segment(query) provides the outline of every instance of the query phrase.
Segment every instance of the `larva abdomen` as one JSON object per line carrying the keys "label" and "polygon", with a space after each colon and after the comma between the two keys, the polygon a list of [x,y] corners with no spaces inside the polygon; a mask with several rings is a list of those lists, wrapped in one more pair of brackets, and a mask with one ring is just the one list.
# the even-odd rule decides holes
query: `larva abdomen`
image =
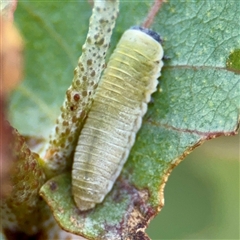
{"label": "larva abdomen", "polygon": [[82,129],[75,152],[72,174],[72,190],[75,202],[80,210],[87,210],[93,208],[96,203],[100,203],[111,189],[122,168],[129,154],[130,149],[134,143],[136,134],[140,127],[142,122],[142,118],[147,109],[147,103],[149,102],[151,93],[156,92],[157,79],[160,75],[162,64],[163,50],[159,42],[152,35],[154,32],[150,31],[146,33],[146,29],[130,29],[125,32],[110,59],[95,95],[93,104],[83,129]]}

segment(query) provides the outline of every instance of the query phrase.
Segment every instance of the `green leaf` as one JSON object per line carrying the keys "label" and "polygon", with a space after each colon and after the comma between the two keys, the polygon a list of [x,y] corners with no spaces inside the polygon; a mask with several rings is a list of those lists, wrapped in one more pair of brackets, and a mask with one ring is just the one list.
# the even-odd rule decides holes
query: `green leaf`
{"label": "green leaf", "polygon": [[[170,58],[165,63],[160,80],[160,89],[153,96],[154,101],[150,104],[129,159],[113,189],[104,202],[91,211],[84,213],[77,211],[70,195],[70,175],[61,175],[49,181],[42,189],[42,194],[54,212],[55,217],[62,227],[69,231],[83,235],[93,239],[120,239],[125,236],[148,238],[142,232],[147,225],[149,219],[156,215],[163,205],[163,189],[169,173],[188,153],[206,140],[223,135],[236,135],[239,120],[240,86],[240,69],[236,59],[239,55],[240,39],[238,15],[240,8],[240,4],[236,1],[207,2],[203,1],[177,1],[169,0],[161,9],[154,21],[152,28],[161,34],[164,40],[163,46],[166,56]],[[11,120],[22,133],[34,135],[47,135],[57,116],[64,97],[64,93],[72,79],[74,66],[81,51],[81,46],[85,38],[91,9],[87,2],[32,2],[20,1],[17,13],[18,24],[26,40],[26,77],[23,83],[14,93],[11,100],[10,110]],[[129,1],[121,3],[120,15],[115,30],[112,41],[112,49],[123,32],[132,25],[139,25],[144,20],[151,5],[151,1]],[[48,187],[54,182],[58,188],[53,191]]]}
{"label": "green leaf", "polygon": [[0,235],[0,239],[3,240],[7,240],[5,236],[1,230]]}

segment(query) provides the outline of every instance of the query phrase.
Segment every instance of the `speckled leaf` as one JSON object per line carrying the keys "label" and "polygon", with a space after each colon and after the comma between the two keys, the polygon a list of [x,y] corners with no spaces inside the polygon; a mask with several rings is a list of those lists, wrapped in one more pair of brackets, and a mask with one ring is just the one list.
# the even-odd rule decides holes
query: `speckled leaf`
{"label": "speckled leaf", "polygon": [[38,193],[40,188],[45,183],[45,176],[42,169],[41,169],[39,156],[29,150],[24,138],[14,129],[11,130],[11,142],[8,146],[12,154],[12,164],[9,173],[11,185],[11,192],[1,200],[1,226],[5,231],[22,232],[29,235],[35,234],[42,228],[42,222],[41,222],[44,205],[45,205]]}
{"label": "speckled leaf", "polygon": [[[103,204],[99,205],[93,210],[82,213],[78,210],[71,196],[71,181],[70,174],[62,174],[48,181],[41,189],[41,194],[48,203],[53,212],[56,219],[64,229],[91,239],[128,239],[127,236],[131,239],[139,239],[134,237],[144,235],[143,231],[136,233],[136,230],[145,226],[147,220],[152,214],[154,210],[150,204],[146,203],[147,198],[148,200],[148,192],[144,190],[138,191],[126,181],[123,179],[117,182],[112,191],[105,200]],[[70,196],[66,201],[62,201],[62,196]]]}
{"label": "speckled leaf", "polygon": [[[113,189],[104,202],[91,211],[83,213],[79,213],[73,203],[70,190],[70,175],[63,175],[50,180],[42,189],[42,194],[54,212],[54,215],[63,228],[90,238],[105,239],[149,239],[143,232],[149,221],[163,207],[163,187],[170,171],[194,148],[206,140],[219,136],[236,134],[239,120],[240,84],[240,69],[238,64],[240,44],[238,13],[240,9],[239,1],[209,1],[181,2],[168,0],[161,9],[152,27],[163,36],[165,53],[170,59],[166,60],[160,81],[160,90],[153,95],[154,102],[149,105],[149,109],[130,155],[129,159]],[[80,2],[73,3],[35,2],[20,2],[18,13],[19,24],[26,39],[27,57],[26,81],[21,85],[13,97],[11,104],[11,114],[14,124],[20,128],[23,132],[34,135],[47,133],[58,113],[58,108],[63,101],[64,93],[72,78],[72,72],[87,31],[87,24],[90,13],[90,7],[87,2]],[[138,25],[143,21],[150,6],[150,1],[130,1],[121,3],[120,14],[112,43],[113,48],[123,31],[132,25]]]}
{"label": "speckled leaf", "polygon": [[112,34],[119,11],[119,0],[114,0],[110,1],[95,1],[91,17],[89,21],[89,30],[84,44],[82,48],[82,53],[74,70],[74,76],[69,88],[67,89],[64,102],[61,107],[61,112],[56,121],[56,123],[50,136],[49,144],[45,148],[44,155],[45,164],[48,174],[45,175],[50,178],[59,174],[71,168],[72,163],[71,159],[81,130],[84,124],[87,115],[92,105],[94,95],[101,77],[102,71],[105,67],[106,54],[110,44]]}

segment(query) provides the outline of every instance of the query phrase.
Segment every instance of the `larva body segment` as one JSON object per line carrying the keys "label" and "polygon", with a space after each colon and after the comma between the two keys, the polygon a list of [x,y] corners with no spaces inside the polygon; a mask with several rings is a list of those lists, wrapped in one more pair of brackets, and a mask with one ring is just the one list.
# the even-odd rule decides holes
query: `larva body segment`
{"label": "larva body segment", "polygon": [[75,152],[72,173],[72,190],[75,201],[79,209],[83,211],[93,208],[96,203],[101,203],[106,194],[110,191],[124,164],[134,143],[136,134],[140,127],[142,122],[142,118],[147,110],[147,104],[150,100],[150,95],[155,91],[158,83],[157,79],[160,75],[160,71],[163,65],[162,59],[163,55],[163,50],[159,42],[154,39],[155,36],[149,36],[156,33],[149,30],[150,34],[138,29],[131,29],[126,31],[123,35],[110,59],[107,67],[105,70],[98,88],[95,95],[93,104],[85,124],[81,132]]}

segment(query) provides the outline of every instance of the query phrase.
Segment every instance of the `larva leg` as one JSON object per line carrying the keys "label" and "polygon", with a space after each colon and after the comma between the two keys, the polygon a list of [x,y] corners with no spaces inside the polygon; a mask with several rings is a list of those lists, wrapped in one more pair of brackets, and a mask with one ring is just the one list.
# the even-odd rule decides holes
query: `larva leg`
{"label": "larva leg", "polygon": [[89,31],[85,43],[82,48],[82,54],[74,71],[74,78],[71,85],[67,91],[64,102],[61,108],[61,113],[57,120],[56,125],[50,138],[50,142],[46,149],[46,153],[44,158],[46,161],[46,171],[49,178],[60,173],[65,169],[71,165],[71,164],[68,160],[74,148],[85,118],[91,106],[93,97],[99,81],[100,76],[105,64],[105,58],[109,45],[112,32],[118,12],[119,2],[118,0],[102,0],[100,1],[95,1],[92,15],[90,19]]}

